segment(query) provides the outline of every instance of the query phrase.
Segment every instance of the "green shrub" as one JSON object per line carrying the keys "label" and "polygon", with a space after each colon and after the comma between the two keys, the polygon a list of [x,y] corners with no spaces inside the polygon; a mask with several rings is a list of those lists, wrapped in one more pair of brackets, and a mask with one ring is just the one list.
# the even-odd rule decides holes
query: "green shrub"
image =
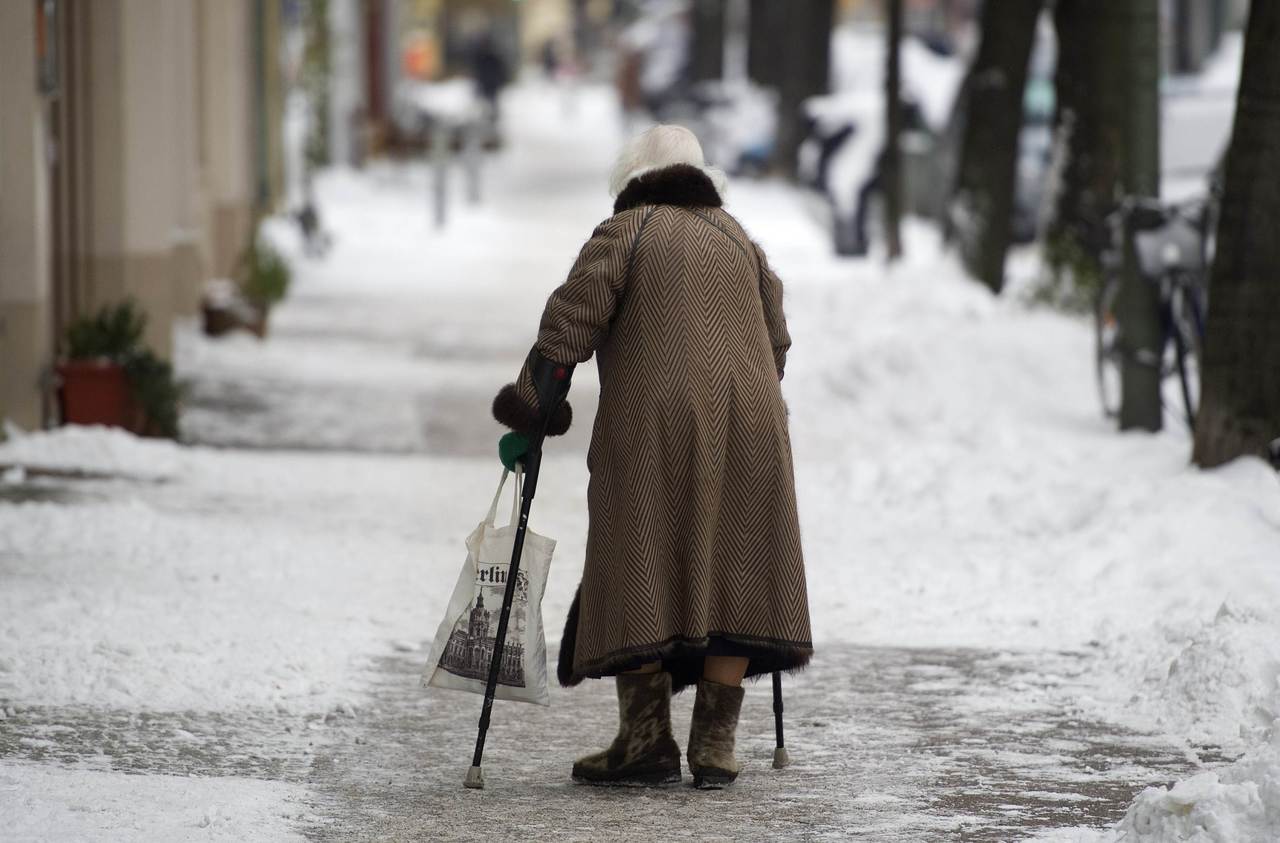
{"label": "green shrub", "polygon": [[104,307],[94,315],[79,318],[68,327],[66,335],[68,358],[78,360],[105,358],[119,363],[141,345],[146,323],[146,316],[131,298],[117,305]]}
{"label": "green shrub", "polygon": [[72,360],[106,359],[123,367],[136,401],[146,415],[147,433],[176,439],[179,431],[179,408],[183,390],[175,380],[171,364],[157,356],[143,341],[147,317],[134,300],[127,299],[116,305],[104,307],[95,314],[79,318],[68,327],[66,335],[67,355]]}
{"label": "green shrub", "polygon": [[268,309],[283,299],[287,293],[291,279],[291,272],[288,263],[271,247],[255,240],[247,251],[244,258],[245,270],[244,279],[241,284],[241,290],[246,299],[263,310]]}
{"label": "green shrub", "polygon": [[134,397],[145,414],[147,426],[145,433],[176,439],[179,433],[179,409],[183,394],[182,386],[175,380],[172,365],[148,349],[143,348],[131,355],[122,364],[133,391]]}

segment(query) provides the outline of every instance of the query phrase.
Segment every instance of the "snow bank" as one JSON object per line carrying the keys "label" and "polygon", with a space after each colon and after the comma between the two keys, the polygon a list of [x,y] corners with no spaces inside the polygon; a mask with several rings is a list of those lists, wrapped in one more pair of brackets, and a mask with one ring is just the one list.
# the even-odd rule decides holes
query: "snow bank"
{"label": "snow bank", "polygon": [[[15,705],[86,705],[154,711],[265,709],[321,714],[352,703],[367,684],[367,657],[426,634],[449,597],[444,583],[457,575],[464,533],[479,520],[498,475],[490,467],[405,458],[246,453],[190,449],[188,471],[170,484],[113,484],[106,500],[92,494],[72,505],[39,500],[0,506],[0,701]],[[440,513],[441,523],[426,523],[426,511]]]}
{"label": "snow bank", "polygon": [[174,840],[280,841],[305,839],[292,829],[292,821],[301,815],[305,791],[300,787],[253,779],[164,776],[0,761],[0,824],[6,839],[28,841],[141,841]]}
{"label": "snow bank", "polygon": [[1140,724],[1182,736],[1195,744],[1224,746],[1231,752],[1260,741],[1280,715],[1280,623],[1274,610],[1242,608],[1237,602],[1225,602],[1210,622],[1161,624],[1142,647],[1128,635],[1107,643],[1109,660],[1119,665],[1118,673],[1132,681],[1125,683],[1137,689],[1129,700],[1127,716]]}
{"label": "snow bank", "polygon": [[[1132,653],[1110,652],[1107,659],[1121,676],[1117,687],[1138,687],[1126,706],[1116,709],[1114,716],[1140,728],[1185,738],[1194,746],[1216,745],[1231,753],[1243,746],[1252,747],[1234,763],[1184,779],[1170,787],[1151,787],[1140,793],[1116,828],[1100,832],[1078,829],[1044,835],[1041,840],[1107,843],[1233,843],[1280,840],[1280,647],[1280,624],[1274,614],[1225,602],[1211,621],[1195,624],[1165,624],[1141,644],[1135,636]],[[1124,637],[1107,645],[1109,651],[1124,646]]]}
{"label": "snow bank", "polygon": [[67,426],[48,431],[28,433],[12,425],[5,425],[5,441],[0,441],[0,466],[16,466],[28,469],[124,476],[156,480],[174,477],[182,471],[185,463],[182,448],[168,440],[140,438],[120,429],[97,426]]}
{"label": "snow bank", "polygon": [[1243,841],[1280,841],[1280,729],[1275,729],[1271,740],[1226,768],[1197,775],[1168,788],[1149,788],[1140,794],[1116,830],[1116,839],[1131,843],[1165,843],[1169,841],[1193,841],[1197,843],[1239,843]]}
{"label": "snow bank", "polygon": [[[1207,472],[1189,465],[1190,439],[1174,418],[1162,434],[1119,434],[1101,417],[1094,392],[1089,322],[990,294],[969,282],[926,232],[908,227],[907,260],[886,271],[878,264],[847,263],[837,283],[834,267],[770,231],[774,211],[760,206],[744,214],[788,288],[788,315],[795,340],[786,379],[807,560],[823,588],[810,591],[815,639],[928,646],[1063,647],[1095,652],[1091,697],[1080,701],[1093,715],[1231,757],[1259,745],[1280,711],[1280,477],[1259,459],[1243,459]],[[1241,762],[1218,771],[1222,787],[1206,791],[1200,777],[1170,800],[1148,795],[1136,803],[1126,828],[1149,830],[1143,840],[1274,840],[1255,817],[1276,774],[1273,751],[1254,750]],[[1190,792],[1226,827],[1225,837],[1178,837],[1152,818]],[[1099,839],[1088,829],[1055,834],[1055,841]]]}
{"label": "snow bank", "polygon": [[[930,127],[938,131],[948,123],[967,65],[960,58],[938,55],[915,37],[907,37],[900,45],[903,90],[906,96],[919,104]],[[846,25],[833,29],[831,45],[831,89],[843,93],[859,90],[874,94],[882,101],[885,67],[885,36],[877,29],[863,29]]]}
{"label": "snow bank", "polygon": [[1110,830],[1073,829],[1059,830],[1038,835],[1035,839],[1049,843],[1261,843],[1280,840],[1280,720],[1270,739],[1234,763],[1220,769],[1195,775],[1170,787],[1151,787],[1140,793],[1119,824]]}

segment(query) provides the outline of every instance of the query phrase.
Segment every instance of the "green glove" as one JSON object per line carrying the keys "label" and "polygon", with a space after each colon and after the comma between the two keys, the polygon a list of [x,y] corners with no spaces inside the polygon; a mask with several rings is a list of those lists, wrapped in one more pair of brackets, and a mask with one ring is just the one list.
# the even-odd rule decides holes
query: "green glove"
{"label": "green glove", "polygon": [[516,462],[522,460],[529,451],[530,444],[529,440],[525,435],[515,432],[509,432],[500,438],[498,448],[500,460],[507,470],[514,471]]}

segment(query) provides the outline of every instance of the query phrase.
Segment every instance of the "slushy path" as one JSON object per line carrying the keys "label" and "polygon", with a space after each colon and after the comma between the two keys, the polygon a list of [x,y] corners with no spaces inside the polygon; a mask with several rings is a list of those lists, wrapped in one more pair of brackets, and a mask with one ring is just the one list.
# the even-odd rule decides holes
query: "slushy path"
{"label": "slushy path", "polygon": [[[619,138],[609,97],[587,96],[574,119],[591,132],[569,131],[547,91],[514,94],[510,147],[486,171],[485,204],[458,210],[444,233],[429,226],[426,170],[416,165],[379,164],[365,174],[331,173],[319,184],[323,215],[340,235],[329,260],[299,262],[296,289],[276,314],[268,343],[237,336],[213,343],[186,330],[179,338],[178,367],[192,389],[185,430],[191,444],[230,449],[196,451],[206,481],[181,472],[167,481],[51,478],[5,490],[5,501],[91,507],[125,499],[147,526],[102,540],[142,542],[140,549],[109,548],[131,560],[170,552],[146,547],[153,534],[176,535],[173,554],[207,554],[206,568],[172,575],[196,599],[190,655],[129,652],[105,702],[0,704],[0,763],[285,783],[302,794],[270,815],[317,841],[768,839],[1013,840],[1044,828],[1114,823],[1140,788],[1177,779],[1197,765],[1184,746],[1089,716],[1080,701],[1097,692],[1090,650],[1043,649],[1010,634],[1007,647],[864,646],[847,629],[887,609],[855,589],[830,593],[851,562],[874,565],[876,548],[807,544],[818,653],[808,671],[785,680],[790,769],[771,770],[773,727],[767,682],[749,690],[738,741],[746,772],[725,792],[601,790],[574,787],[567,776],[574,757],[605,745],[617,720],[611,682],[553,691],[550,709],[498,702],[486,753],[487,790],[463,790],[481,700],[477,696],[419,688],[425,650],[462,558],[462,539],[479,518],[498,469],[490,399],[515,373],[532,340],[542,302],[609,206],[602,179]],[[573,384],[576,428],[551,444],[534,527],[560,540],[544,609],[552,654],[582,562],[584,457],[596,393],[594,366],[583,366]],[[826,236],[788,187],[739,185],[735,200],[778,253],[826,253]],[[822,465],[824,444],[845,435],[834,421],[830,430],[797,441],[802,508],[828,494],[823,479],[846,467]],[[167,687],[161,664],[185,665],[208,651],[210,668],[161,705],[137,686]],[[261,660],[317,687],[302,693],[279,677],[262,693],[243,657],[278,646]],[[965,576],[943,537],[921,533],[920,554],[936,554],[939,575]],[[869,448],[851,473],[858,484],[895,476],[884,455]],[[811,356],[809,380],[830,379],[832,394],[858,396],[859,382],[821,374]],[[0,561],[34,582],[47,562],[3,555]],[[692,696],[675,702],[676,737],[684,745]],[[262,632],[235,636],[272,616],[276,604],[293,613]],[[792,408],[808,432],[829,407]],[[235,805],[206,813],[200,826],[235,821]],[[818,313],[822,288],[789,294]],[[106,588],[127,609],[135,594],[114,579]],[[969,545],[997,554],[1006,545],[980,536]],[[233,611],[218,596],[247,582]],[[883,507],[918,505],[910,489]],[[1003,623],[1023,608],[1011,605],[985,622]],[[149,839],[136,827],[102,839]],[[924,442],[944,462],[953,443]],[[880,642],[895,634],[891,617],[880,622]],[[222,694],[224,670],[242,689]],[[919,600],[951,600],[919,586]]]}

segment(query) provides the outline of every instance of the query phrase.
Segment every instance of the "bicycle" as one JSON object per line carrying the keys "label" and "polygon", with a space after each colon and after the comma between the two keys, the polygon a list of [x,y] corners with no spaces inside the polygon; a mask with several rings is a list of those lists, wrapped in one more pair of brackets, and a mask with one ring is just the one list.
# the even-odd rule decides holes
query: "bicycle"
{"label": "bicycle", "polygon": [[[1205,198],[1171,205],[1143,197],[1127,197],[1106,217],[1107,243],[1102,252],[1103,283],[1095,307],[1095,348],[1098,386],[1104,414],[1109,418],[1119,417],[1121,400],[1121,366],[1126,357],[1160,370],[1162,403],[1167,410],[1171,404],[1163,385],[1176,374],[1187,427],[1193,432],[1200,393],[1199,363],[1202,358],[1209,271],[1212,252],[1212,203]],[[1115,309],[1122,282],[1128,238],[1125,233],[1130,232],[1140,277],[1157,287],[1162,330],[1158,349],[1127,350]]]}

